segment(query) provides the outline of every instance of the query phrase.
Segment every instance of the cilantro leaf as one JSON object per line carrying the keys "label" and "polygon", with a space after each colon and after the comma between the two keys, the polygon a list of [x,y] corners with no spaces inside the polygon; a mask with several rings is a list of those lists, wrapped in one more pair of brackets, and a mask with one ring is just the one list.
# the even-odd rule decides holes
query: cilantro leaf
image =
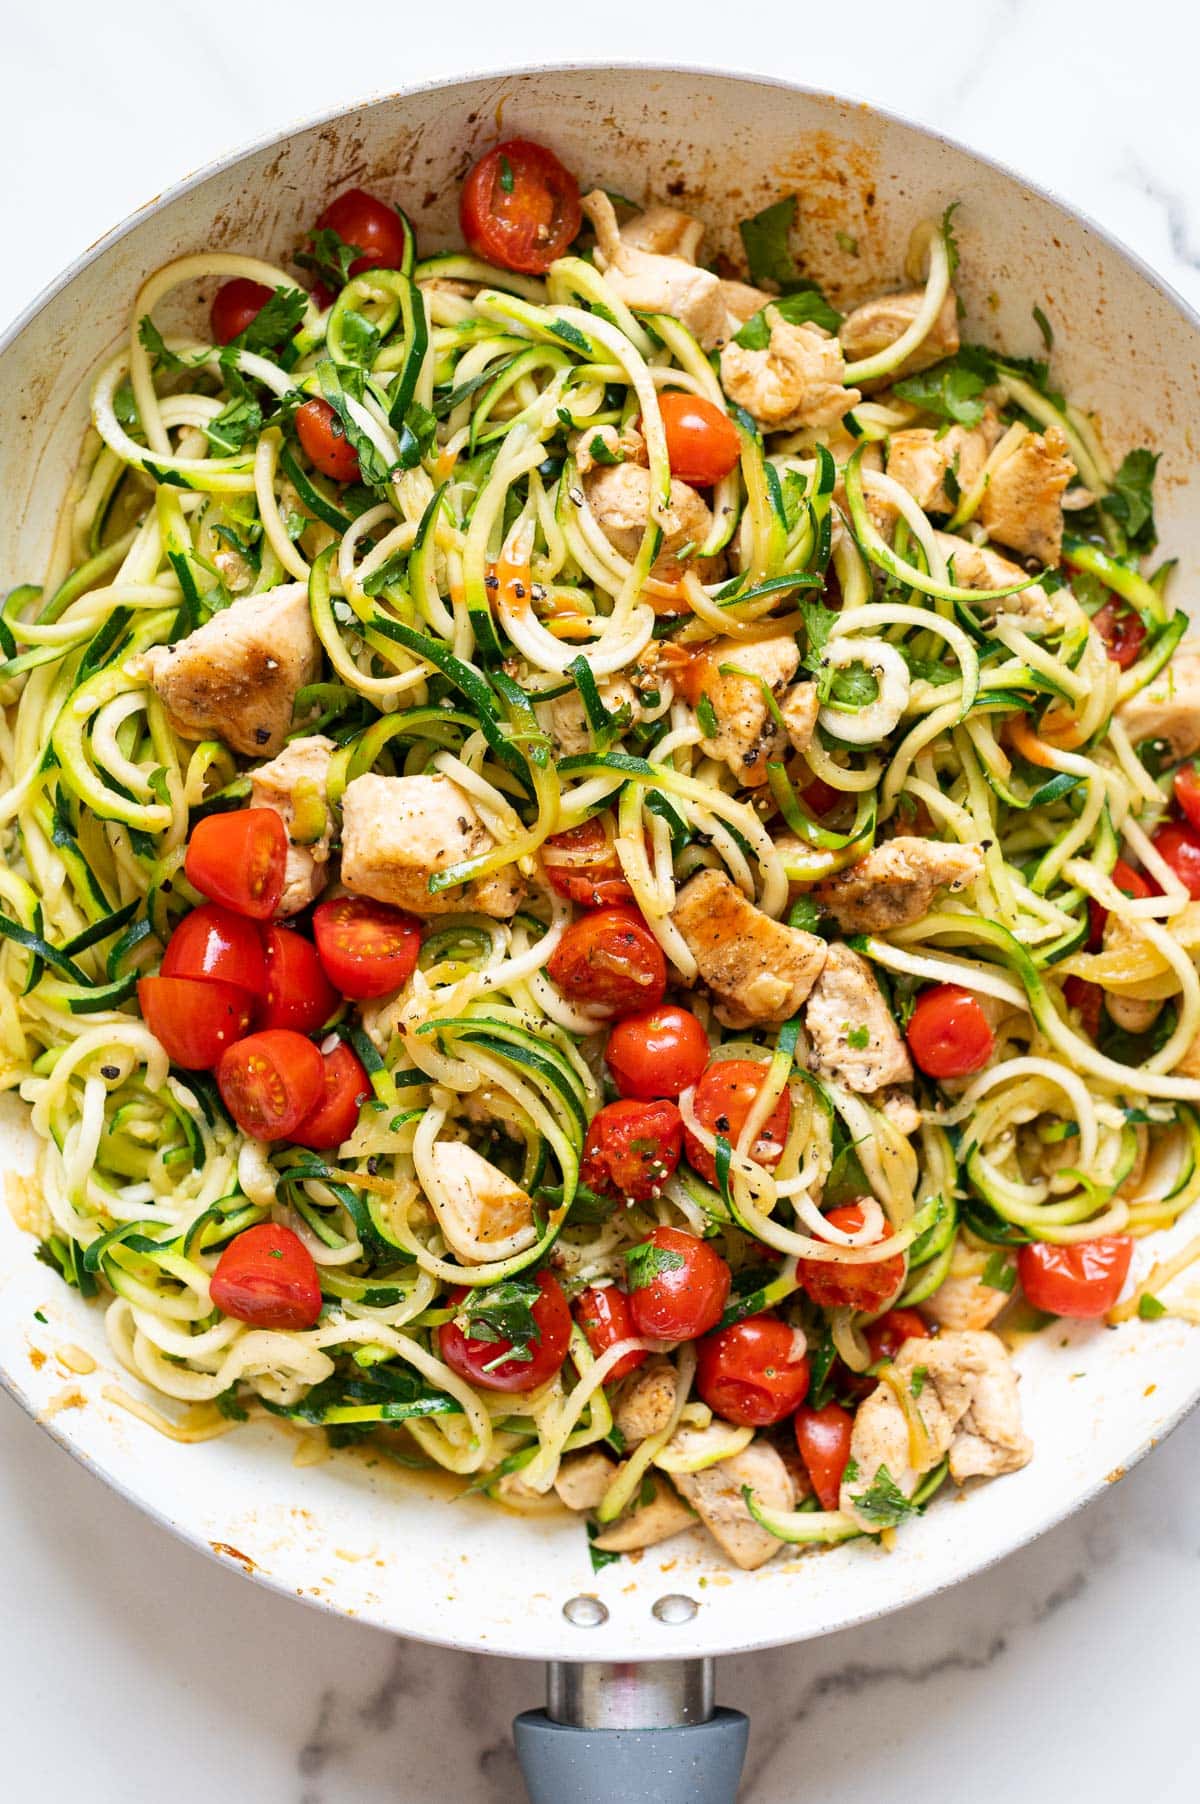
{"label": "cilantro leaf", "polygon": [[363,254],[363,247],[347,243],[336,230],[329,228],[315,228],[307,236],[307,247],[296,253],[295,260],[298,265],[309,268],[329,286],[339,289],[348,281],[350,264]]}
{"label": "cilantro leaf", "polygon": [[587,1526],[588,1550],[593,1572],[598,1572],[608,1565],[619,1560],[623,1557],[621,1553],[597,1548],[594,1544],[596,1538],[602,1531],[599,1524],[589,1522]]}
{"label": "cilantro leaf", "polygon": [[791,907],[787,917],[787,925],[792,928],[813,933],[817,933],[822,917],[822,910],[820,905],[809,893],[798,897]]}
{"label": "cilantro leaf", "polygon": [[652,1242],[644,1242],[628,1248],[625,1253],[625,1258],[628,1280],[628,1288],[631,1292],[643,1289],[656,1281],[665,1272],[681,1269],[685,1263],[683,1255],[674,1249],[660,1247]]}
{"label": "cilantro leaf", "polygon": [[958,246],[952,223],[954,214],[962,203],[956,201],[947,206],[941,218],[940,229],[947,251],[951,282],[958,269],[960,260]]}
{"label": "cilantro leaf", "polygon": [[909,1389],[911,1397],[915,1400],[919,1398],[922,1392],[928,1376],[928,1368],[924,1366],[917,1366],[912,1370]]}
{"label": "cilantro leaf", "polygon": [[1049,321],[1041,307],[1035,304],[1032,309],[1032,316],[1040,331],[1047,354],[1052,350],[1054,342],[1054,333]]}
{"label": "cilantro leaf", "polygon": [[346,310],[341,317],[341,347],[347,361],[370,369],[378,351],[381,338],[380,330],[364,315],[353,310]]}
{"label": "cilantro leaf", "polygon": [[[769,304],[790,325],[813,323],[835,334],[843,318],[832,306],[819,288],[813,284],[791,291]],[[734,342],[744,349],[761,350],[768,348],[770,337],[770,323],[767,317],[767,309],[763,308],[751,316],[735,335]]]}
{"label": "cilantro leaf", "polygon": [[865,1025],[861,1025],[849,1030],[846,1035],[847,1045],[851,1048],[859,1051],[866,1050],[870,1043],[870,1029]]}
{"label": "cilantro leaf", "polygon": [[739,223],[739,229],[748,262],[751,282],[759,286],[764,280],[776,283],[784,290],[800,283],[801,277],[792,257],[790,247],[790,234],[796,220],[798,205],[797,195],[788,196]]}
{"label": "cilantro leaf", "polygon": [[410,406],[403,422],[399,437],[399,464],[404,469],[415,468],[432,445],[436,436],[437,420],[435,415],[415,400]]}
{"label": "cilantro leaf", "polygon": [[1011,1293],[1015,1285],[1016,1277],[1016,1268],[999,1248],[989,1256],[981,1276],[981,1284],[1006,1294]]}
{"label": "cilantro leaf", "polygon": [[984,415],[984,403],[980,398],[987,384],[982,374],[954,359],[948,359],[926,370],[902,379],[894,384],[894,393],[900,398],[936,417],[970,428],[978,426]]}
{"label": "cilantro leaf", "polygon": [[1140,1296],[1138,1304],[1138,1315],[1140,1319],[1148,1321],[1158,1319],[1166,1313],[1166,1307],[1159,1298],[1149,1293]]}
{"label": "cilantro leaf", "polygon": [[303,319],[306,311],[308,296],[302,288],[279,286],[233,343],[252,352],[277,347],[293,335]]}
{"label": "cilantro leaf", "polygon": [[1101,508],[1124,529],[1130,548],[1143,553],[1153,550],[1157,542],[1157,536],[1153,504],[1153,486],[1159,455],[1144,448],[1137,448],[1127,454],[1114,478],[1112,490],[1101,499]]}
{"label": "cilantro leaf", "polygon": [[626,460],[624,454],[620,449],[612,450],[598,431],[591,439],[588,445],[588,451],[593,464],[605,466],[617,466]]}
{"label": "cilantro leaf", "polygon": [[234,454],[257,437],[262,427],[263,419],[261,407],[248,391],[234,397],[204,428],[214,455],[221,456]]}
{"label": "cilantro leaf", "polygon": [[719,731],[719,724],[715,710],[707,693],[701,693],[696,704],[696,717],[702,733],[706,739],[714,739]]}
{"label": "cilantro leaf", "polygon": [[797,604],[803,617],[807,641],[808,653],[804,661],[805,667],[814,672],[821,672],[820,654],[828,640],[836,630],[839,617],[837,612],[826,607],[818,601],[811,601],[801,597]]}
{"label": "cilantro leaf", "polygon": [[471,1339],[496,1345],[502,1349],[493,1363],[512,1361],[527,1363],[533,1359],[532,1347],[541,1340],[541,1331],[533,1312],[542,1292],[535,1276],[525,1272],[511,1278],[474,1290],[459,1312],[464,1333]]}
{"label": "cilantro leaf", "polygon": [[864,1491],[850,1496],[859,1514],[878,1530],[893,1527],[909,1516],[919,1514],[919,1508],[910,1501],[899,1488],[885,1464],[880,1464],[871,1485]]}
{"label": "cilantro leaf", "polygon": [[178,370],[188,367],[188,362],[169,350],[157,328],[149,316],[144,316],[139,320],[138,333],[139,341],[154,361],[157,367],[169,371]]}

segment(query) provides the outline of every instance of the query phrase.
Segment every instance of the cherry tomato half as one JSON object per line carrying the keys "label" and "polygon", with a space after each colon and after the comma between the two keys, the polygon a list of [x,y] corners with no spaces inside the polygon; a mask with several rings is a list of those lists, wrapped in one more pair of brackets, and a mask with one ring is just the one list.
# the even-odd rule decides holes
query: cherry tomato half
{"label": "cherry tomato half", "polygon": [[696,1384],[700,1397],[720,1417],[737,1425],[759,1427],[775,1424],[794,1412],[807,1394],[810,1376],[803,1335],[769,1314],[750,1317],[704,1338],[699,1345]]}
{"label": "cherry tomato half", "polygon": [[735,425],[726,413],[711,401],[689,393],[670,391],[659,395],[659,404],[664,426],[672,476],[694,486],[711,486],[729,473],[738,463],[741,453],[741,442]]}
{"label": "cherry tomato half", "polygon": [[677,1167],[681,1155],[683,1132],[682,1120],[674,1103],[666,1100],[647,1103],[630,1099],[604,1105],[589,1124],[579,1173],[585,1185],[602,1194],[614,1194],[632,1201],[648,1201],[660,1194],[664,1182]]}
{"label": "cherry tomato half", "polygon": [[254,1010],[254,997],[244,988],[216,980],[173,976],[148,976],[140,979],[137,986],[140,1010],[151,1032],[160,1041],[172,1062],[183,1069],[202,1070],[214,1067],[228,1048],[241,1039],[250,1026]]}
{"label": "cherry tomato half", "polygon": [[272,290],[262,284],[246,278],[235,278],[218,288],[211,305],[210,315],[213,337],[218,344],[226,345],[245,331],[272,296]]}
{"label": "cherry tomato half", "polygon": [[302,449],[317,470],[334,481],[345,483],[357,480],[360,471],[357,453],[347,437],[341,420],[329,403],[321,397],[312,397],[297,409],[294,418],[295,427]]}
{"label": "cherry tomato half", "polygon": [[355,247],[362,253],[349,264],[348,272],[351,277],[372,268],[400,269],[405,251],[406,237],[402,221],[394,208],[362,189],[354,187],[339,195],[326,207],[317,220],[317,229],[335,231],[345,244]]}
{"label": "cherry tomato half", "polygon": [[[480,1388],[504,1392],[527,1391],[540,1387],[557,1373],[565,1358],[571,1331],[571,1317],[565,1294],[554,1275],[544,1268],[535,1275],[541,1294],[531,1307],[537,1334],[526,1350],[528,1357],[505,1358],[514,1343],[505,1339],[479,1339],[469,1336],[453,1319],[438,1329],[441,1357],[458,1374]],[[473,1297],[487,1299],[487,1288],[473,1291],[460,1290],[452,1300],[458,1305]]]}
{"label": "cherry tomato half", "polygon": [[942,1079],[959,1078],[981,1070],[991,1057],[995,1043],[994,1033],[980,1000],[968,990],[953,984],[939,984],[923,990],[918,996],[906,1030],[906,1038],[913,1058],[921,1070],[931,1077]]}
{"label": "cherry tomato half", "polygon": [[729,1267],[708,1242],[680,1229],[660,1225],[643,1242],[626,1250],[630,1312],[638,1334],[674,1342],[693,1340],[713,1329],[724,1310],[732,1277]]}
{"label": "cherry tomato half", "polygon": [[548,880],[555,891],[581,907],[592,908],[611,907],[631,900],[632,892],[623,875],[619,859],[606,830],[604,817],[599,815],[590,818],[576,827],[548,837],[543,848],[543,859]]}
{"label": "cherry tomato half", "polygon": [[324,1062],[318,1048],[304,1036],[286,1029],[272,1029],[242,1038],[222,1055],[216,1074],[222,1099],[241,1131],[263,1141],[290,1137],[322,1100],[325,1082]]}
{"label": "cherry tomato half", "polygon": [[268,920],[275,911],[283,892],[288,843],[286,830],[280,815],[270,808],[250,808],[206,816],[193,827],[185,856],[185,874],[194,887],[213,901],[253,920]]}
{"label": "cherry tomato half", "polygon": [[903,1308],[889,1311],[865,1329],[864,1337],[870,1350],[872,1365],[883,1361],[893,1361],[906,1340],[914,1338],[930,1338],[930,1330],[924,1319],[915,1309]]}
{"label": "cherry tomato half", "polygon": [[803,1404],[795,1415],[795,1430],[798,1449],[822,1509],[829,1511],[838,1509],[841,1481],[850,1456],[853,1416],[840,1405],[831,1401],[817,1410]]}
{"label": "cherry tomato half", "polygon": [[1067,1245],[1035,1243],[1021,1247],[1018,1254],[1018,1272],[1026,1298],[1034,1308],[1064,1317],[1091,1318],[1102,1316],[1115,1304],[1130,1268],[1133,1241],[1129,1236],[1112,1235]]}
{"label": "cherry tomato half", "polygon": [[681,1091],[698,1083],[708,1064],[711,1048],[705,1031],[697,1016],[682,1008],[665,1003],[626,1017],[614,1026],[608,1038],[605,1056],[621,1096],[646,1100],[664,1097],[677,1098]]}
{"label": "cherry tomato half", "polygon": [[1092,624],[1105,642],[1108,657],[1124,670],[1136,661],[1146,637],[1146,628],[1137,612],[1117,599],[1111,599],[1092,617]]}
{"label": "cherry tomato half", "polygon": [[1152,837],[1154,847],[1185,887],[1193,900],[1200,900],[1200,832],[1187,822],[1168,822],[1159,828]]}
{"label": "cherry tomato half", "polygon": [[1194,760],[1189,760],[1177,768],[1173,777],[1173,790],[1175,802],[1190,825],[1200,832],[1200,773]]}
{"label": "cherry tomato half", "polygon": [[[877,1311],[896,1294],[905,1278],[905,1261],[901,1254],[866,1263],[849,1263],[803,1260],[799,1261],[798,1274],[811,1299],[822,1308],[848,1307],[867,1312]],[[825,1219],[843,1232],[852,1232],[862,1227],[865,1214],[860,1204],[853,1203],[831,1209]],[[885,1221],[881,1241],[886,1241],[894,1231]]]}
{"label": "cherry tomato half", "polygon": [[[598,1358],[611,1347],[623,1340],[637,1337],[627,1296],[616,1285],[590,1286],[581,1293],[576,1303],[576,1319],[583,1330],[593,1354]],[[605,1383],[614,1383],[627,1376],[644,1362],[647,1356],[644,1350],[636,1350],[623,1356],[611,1370]]]}
{"label": "cherry tomato half", "polygon": [[261,1029],[288,1028],[305,1035],[316,1032],[336,1010],[340,998],[327,978],[315,946],[299,932],[289,927],[271,924],[262,931],[265,960],[265,997],[258,1017]]}
{"label": "cherry tomato half", "polygon": [[[735,1146],[767,1074],[767,1066],[753,1060],[715,1060],[704,1073],[696,1088],[692,1107],[699,1123],[715,1135],[723,1135]],[[788,1135],[791,1117],[790,1098],[785,1090],[760,1130],[749,1155],[767,1167],[777,1163]],[[685,1127],[685,1147],[688,1161],[696,1172],[714,1186],[717,1182],[715,1158]]]}
{"label": "cherry tomato half", "polygon": [[322,1301],[318,1272],[312,1256],[297,1235],[285,1226],[265,1221],[242,1232],[223,1250],[210,1282],[211,1302],[224,1314],[262,1329],[301,1330],[313,1327],[320,1316]]}
{"label": "cherry tomato half", "polygon": [[313,931],[320,960],[329,979],[341,994],[357,1001],[375,998],[403,988],[416,966],[421,944],[421,922],[396,907],[364,897],[345,896],[318,904],[313,915]]}
{"label": "cherry tomato half", "polygon": [[1076,1010],[1080,1018],[1080,1023],[1093,1042],[1098,1039],[1101,1025],[1104,993],[1101,986],[1071,974],[1063,983],[1063,994],[1068,1006]]}
{"label": "cherry tomato half", "polygon": [[295,1143],[316,1150],[327,1150],[340,1146],[354,1131],[358,1122],[360,1105],[371,1093],[371,1084],[365,1069],[351,1047],[340,1040],[334,1049],[323,1056],[323,1096],[289,1136]]}
{"label": "cherry tomato half", "polygon": [[[1123,860],[1118,858],[1110,874],[1114,885],[1123,893],[1133,898],[1144,898],[1154,893],[1147,879]],[[1108,918],[1108,912],[1100,903],[1089,899],[1089,935],[1088,946],[1090,951],[1098,952],[1102,949],[1105,926]]]}
{"label": "cherry tomato half", "polygon": [[255,996],[262,996],[266,988],[266,969],[261,934],[256,923],[216,903],[204,903],[193,910],[175,927],[165,951],[161,967],[161,976],[216,980],[241,987]]}
{"label": "cherry tomato half", "polygon": [[515,139],[495,147],[474,165],[464,183],[460,203],[460,221],[464,237],[474,254],[501,267],[535,275],[544,273],[555,259],[562,256],[581,228],[582,218],[578,182],[551,151],[531,141]]}
{"label": "cherry tomato half", "polygon": [[639,912],[633,907],[608,907],[590,911],[570,925],[550,956],[546,966],[549,976],[572,1001],[606,1005],[618,1016],[656,1005],[664,995],[667,974],[664,953]]}

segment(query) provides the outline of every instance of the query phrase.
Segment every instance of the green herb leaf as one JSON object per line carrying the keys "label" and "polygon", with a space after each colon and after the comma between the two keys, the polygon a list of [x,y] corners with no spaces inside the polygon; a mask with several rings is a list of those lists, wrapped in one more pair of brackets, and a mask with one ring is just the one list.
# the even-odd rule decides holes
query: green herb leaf
{"label": "green herb leaf", "polygon": [[948,256],[950,278],[952,281],[959,266],[959,254],[957,242],[952,223],[954,214],[962,203],[956,201],[945,208],[940,224],[940,228]]}
{"label": "green herb leaf", "polygon": [[969,428],[977,427],[984,416],[984,404],[980,397],[988,384],[980,373],[952,358],[894,383],[893,391],[898,397],[934,416]]}
{"label": "green herb leaf", "polygon": [[178,370],[188,367],[187,361],[169,350],[158,330],[149,316],[144,316],[139,320],[138,335],[140,343],[154,361],[158,368],[169,371]]}
{"label": "green herb leaf", "polygon": [[810,895],[805,894],[798,897],[789,910],[787,924],[791,928],[816,934],[823,917],[822,909],[815,899]]}
{"label": "green herb leaf", "polygon": [[261,407],[248,391],[235,397],[206,425],[205,432],[214,454],[218,456],[232,455],[257,438],[263,423]]}
{"label": "green herb leaf", "polygon": [[511,195],[514,190],[514,174],[507,156],[501,155],[500,159],[499,184],[503,192]]}
{"label": "green herb leaf", "polygon": [[1101,499],[1101,507],[1124,529],[1130,548],[1143,553],[1153,550],[1157,540],[1153,503],[1153,486],[1159,455],[1144,448],[1136,448],[1126,455],[1114,478],[1112,490]]}
{"label": "green herb leaf", "polygon": [[1138,1314],[1139,1318],[1146,1321],[1155,1320],[1166,1314],[1166,1306],[1157,1296],[1147,1293],[1141,1296],[1138,1303]]}
{"label": "green herb leaf", "polygon": [[740,222],[739,229],[749,266],[751,282],[759,286],[764,281],[776,282],[783,291],[799,283],[802,279],[791,255],[790,235],[796,220],[798,204],[797,196],[793,194],[767,207],[754,216]]}
{"label": "green herb leaf", "polygon": [[276,347],[292,336],[304,318],[308,297],[304,290],[294,287],[279,286],[241,334],[232,343],[236,346],[255,352]]}
{"label": "green herb leaf", "polygon": [[603,466],[617,466],[625,461],[624,454],[619,450],[613,451],[600,433],[595,433],[589,443],[588,450],[593,464]]}
{"label": "green herb leaf", "polygon": [[[842,318],[816,285],[795,289],[770,303],[788,325],[816,324],[831,333],[836,333]],[[770,341],[770,323],[767,317],[768,308],[763,308],[750,317],[735,336],[734,342],[744,349],[766,350]]]}
{"label": "green herb leaf", "polygon": [[808,670],[819,673],[822,669],[819,656],[828,640],[836,630],[840,615],[820,602],[801,597],[797,603],[804,620],[808,651],[804,663]]}
{"label": "green herb leaf", "polygon": [[1039,329],[1047,354],[1052,350],[1054,343],[1054,333],[1046,315],[1039,305],[1035,304],[1032,309],[1032,316]]}
{"label": "green herb leaf", "polygon": [[503,1349],[494,1363],[511,1360],[528,1363],[533,1357],[532,1347],[541,1340],[541,1331],[533,1313],[534,1305],[540,1300],[541,1290],[535,1276],[526,1272],[492,1285],[476,1288],[460,1307],[463,1331],[473,1340],[500,1345]]}
{"label": "green herb leaf", "polygon": [[595,1573],[614,1562],[618,1561],[623,1557],[620,1553],[596,1548],[594,1542],[597,1535],[602,1532],[599,1525],[589,1522],[587,1526],[588,1548],[592,1569]]}
{"label": "green herb leaf", "polygon": [[719,733],[719,723],[713,704],[706,693],[701,693],[696,705],[697,720],[704,738],[713,739]]}
{"label": "green herb leaf", "polygon": [[[908,1517],[919,1513],[919,1509],[901,1491],[885,1465],[880,1465],[870,1486],[863,1492],[851,1495],[851,1500],[859,1513],[878,1530],[895,1526]],[[850,1475],[848,1466],[844,1480]]]}
{"label": "green herb leaf", "polygon": [[928,1370],[926,1366],[917,1366],[912,1371],[909,1388],[911,1397],[915,1400],[919,1398],[925,1385],[928,1375]]}
{"label": "green herb leaf", "polygon": [[1001,1250],[997,1250],[989,1256],[981,1276],[981,1283],[988,1287],[1007,1294],[1013,1291],[1016,1280],[1016,1268]]}
{"label": "green herb leaf", "polygon": [[352,363],[368,369],[372,366],[379,348],[381,335],[379,328],[364,315],[354,310],[347,310],[341,317],[341,345],[346,359]]}
{"label": "green herb leaf", "polygon": [[307,247],[296,254],[295,261],[300,265],[311,269],[331,287],[339,289],[349,280],[349,265],[363,254],[363,247],[347,243],[333,228],[317,228],[308,233]]}
{"label": "green herb leaf", "polygon": [[848,1047],[859,1051],[866,1050],[870,1043],[870,1032],[868,1026],[860,1025],[847,1032],[846,1038]]}
{"label": "green herb leaf", "polygon": [[634,1292],[646,1288],[657,1280],[665,1272],[681,1269],[685,1263],[683,1255],[674,1249],[660,1247],[652,1242],[644,1242],[628,1248],[625,1253],[625,1259],[629,1291]]}

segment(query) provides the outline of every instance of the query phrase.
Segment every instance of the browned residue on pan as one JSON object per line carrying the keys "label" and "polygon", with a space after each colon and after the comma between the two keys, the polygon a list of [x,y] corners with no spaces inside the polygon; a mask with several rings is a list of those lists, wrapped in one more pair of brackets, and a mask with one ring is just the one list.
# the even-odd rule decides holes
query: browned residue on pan
{"label": "browned residue on pan", "polygon": [[209,1545],[214,1553],[228,1558],[240,1564],[247,1574],[251,1574],[258,1569],[255,1561],[249,1556],[235,1547],[227,1543],[218,1541],[210,1541]]}

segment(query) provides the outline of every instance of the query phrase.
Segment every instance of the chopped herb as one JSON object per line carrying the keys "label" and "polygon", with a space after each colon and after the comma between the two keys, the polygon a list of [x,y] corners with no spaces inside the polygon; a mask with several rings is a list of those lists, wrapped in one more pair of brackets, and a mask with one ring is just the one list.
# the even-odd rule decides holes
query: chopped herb
{"label": "chopped herb", "polygon": [[258,403],[248,392],[230,400],[222,410],[207,423],[205,431],[210,447],[217,456],[231,455],[241,450],[250,442],[256,439],[262,427],[263,415]]}
{"label": "chopped herb", "polygon": [[43,1325],[47,1324],[48,1319],[45,1313],[40,1309],[34,1311],[34,1319]]}
{"label": "chopped herb", "polygon": [[788,926],[794,929],[816,933],[822,918],[822,908],[811,895],[800,895],[791,907],[787,919]]}
{"label": "chopped herb", "polygon": [[814,673],[821,673],[820,653],[836,629],[840,615],[819,602],[802,598],[797,602],[804,621],[808,650],[804,663],[805,668]]}
{"label": "chopped herb", "polygon": [[279,286],[243,331],[232,343],[235,347],[255,351],[276,347],[292,336],[303,319],[307,308],[308,296],[302,288]]}
{"label": "chopped herb", "polygon": [[527,1273],[476,1289],[465,1302],[460,1312],[465,1334],[471,1339],[500,1346],[502,1350],[492,1364],[509,1361],[528,1362],[533,1358],[532,1347],[541,1340],[541,1331],[534,1314],[534,1307],[540,1299],[541,1293],[536,1277]]}
{"label": "chopped herb", "polygon": [[843,1471],[843,1481],[847,1483],[855,1482],[859,1476],[859,1468],[857,1462],[852,1458],[847,1461]]}
{"label": "chopped herb", "polygon": [[660,1247],[652,1242],[645,1242],[626,1249],[625,1260],[628,1279],[628,1287],[631,1292],[643,1289],[655,1282],[665,1272],[681,1269],[685,1263],[683,1255],[674,1249]]}
{"label": "chopped herb", "polygon": [[1147,1321],[1158,1319],[1167,1312],[1166,1306],[1157,1296],[1147,1293],[1141,1296],[1138,1303],[1138,1315],[1140,1319]]}
{"label": "chopped herb", "polygon": [[[907,1517],[919,1513],[919,1509],[900,1490],[885,1464],[881,1463],[871,1484],[865,1491],[852,1495],[851,1499],[859,1514],[878,1529],[894,1527]],[[843,1482],[849,1477],[848,1467]]]}
{"label": "chopped herb", "polygon": [[347,243],[333,228],[317,228],[308,234],[307,247],[296,254],[295,261],[303,267],[309,268],[329,285],[340,290],[348,281],[350,264],[363,254],[363,247]]}
{"label": "chopped herb", "polygon": [[988,1287],[1007,1294],[1012,1292],[1016,1279],[1016,1268],[1002,1251],[998,1249],[989,1256],[981,1276],[981,1283]]}
{"label": "chopped herb", "polygon": [[379,328],[364,315],[354,310],[347,309],[341,317],[341,347],[346,361],[367,368],[372,367],[382,338]]}
{"label": "chopped herb", "polygon": [[499,184],[504,193],[512,195],[514,189],[514,177],[511,165],[507,157],[501,154],[500,161]]}
{"label": "chopped herb", "polygon": [[[836,332],[841,322],[841,316],[832,306],[818,287],[814,285],[797,289],[769,303],[771,310],[776,311],[788,325],[817,324],[830,333]],[[734,343],[748,350],[766,350],[770,342],[770,323],[767,317],[768,308],[763,308],[750,317],[735,335]]]}
{"label": "chopped herb", "polygon": [[790,234],[796,220],[798,204],[797,196],[793,194],[764,209],[754,216],[740,222],[739,229],[748,262],[751,282],[759,286],[765,281],[775,282],[783,291],[797,285],[802,279],[791,255]]}
{"label": "chopped herb", "polygon": [[588,1548],[592,1571],[598,1572],[608,1565],[623,1558],[620,1553],[597,1548],[594,1544],[596,1538],[602,1531],[599,1525],[589,1522],[587,1526]]}
{"label": "chopped herb", "polygon": [[187,362],[169,350],[158,330],[149,316],[143,316],[139,322],[138,331],[139,341],[158,367],[166,371],[179,370],[188,367]]}
{"label": "chopped herb", "polygon": [[961,498],[961,487],[958,480],[957,469],[959,459],[956,451],[953,461],[947,466],[943,476],[943,487],[947,498],[952,508],[956,508]]}
{"label": "chopped herb", "polygon": [[1143,553],[1151,551],[1158,541],[1153,507],[1153,486],[1159,455],[1144,448],[1136,448],[1126,455],[1114,478],[1111,491],[1101,499],[1100,506],[1123,528],[1130,548]]}
{"label": "chopped herb", "polygon": [[835,234],[836,242],[845,255],[855,257],[859,256],[859,246],[857,238],[839,229]]}
{"label": "chopped herb", "polygon": [[979,426],[984,414],[984,403],[980,398],[988,384],[982,374],[954,359],[949,359],[926,370],[904,378],[894,384],[893,391],[898,397],[936,417],[969,428]]}
{"label": "chopped herb", "polygon": [[239,1422],[248,1421],[248,1411],[238,1400],[236,1383],[214,1397],[214,1401],[220,1414],[227,1419]]}
{"label": "chopped herb", "polygon": [[870,1043],[870,1031],[866,1025],[860,1025],[848,1031],[846,1035],[847,1045],[851,1048],[859,1051],[866,1050]]}
{"label": "chopped herb", "polygon": [[625,460],[623,452],[611,448],[600,433],[596,433],[589,442],[588,451],[593,463],[597,465],[613,466],[622,464]]}
{"label": "chopped herb", "polygon": [[928,1368],[922,1365],[914,1368],[911,1375],[909,1388],[911,1397],[915,1400],[919,1398],[925,1385],[928,1375]]}
{"label": "chopped herb", "polygon": [[710,739],[714,738],[719,730],[717,715],[711,701],[706,693],[702,693],[696,705],[696,711],[697,719],[704,737]]}
{"label": "chopped herb", "polygon": [[940,224],[941,233],[947,250],[949,266],[949,274],[952,281],[959,265],[959,254],[957,242],[952,223],[953,217],[961,203],[956,201],[945,208]]}
{"label": "chopped herb", "polygon": [[1039,329],[1047,354],[1053,349],[1054,341],[1054,333],[1046,315],[1039,305],[1035,304],[1032,309],[1032,316]]}

